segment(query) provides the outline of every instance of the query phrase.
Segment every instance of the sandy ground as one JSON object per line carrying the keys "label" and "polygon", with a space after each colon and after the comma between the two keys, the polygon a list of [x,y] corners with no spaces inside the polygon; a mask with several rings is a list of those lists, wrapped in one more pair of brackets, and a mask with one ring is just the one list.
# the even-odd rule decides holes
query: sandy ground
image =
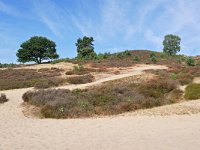
{"label": "sandy ground", "polygon": [[[173,150],[181,149],[179,150],[199,149],[200,145],[199,138],[200,140],[200,114],[184,115],[175,115],[175,113],[169,115],[161,116],[160,114],[152,113],[158,109],[166,110],[169,107],[174,107],[174,110],[182,105],[188,107],[196,107],[199,111],[200,105],[200,100],[182,103],[169,106],[165,106],[148,110],[143,110],[136,112],[123,114],[118,116],[97,118],[83,119],[68,119],[64,120],[48,119],[37,119],[25,117],[22,111],[22,96],[26,91],[32,88],[3,91],[9,99],[9,102],[0,105],[0,150],[39,150],[37,149],[46,150],[44,149],[53,150],[94,150],[92,149],[101,150],[130,150],[135,149],[140,150],[153,149]],[[140,74],[144,69],[159,69],[159,66],[141,66],[136,68],[132,72],[128,73],[130,75],[123,74],[120,76],[109,77],[109,79],[103,79],[100,81],[96,81],[96,85],[107,81]],[[68,87],[61,87],[63,88],[75,88],[74,86]],[[86,83],[85,87],[92,86],[87,84]],[[82,84],[80,88],[85,88]],[[141,113],[142,111],[150,113]]]}

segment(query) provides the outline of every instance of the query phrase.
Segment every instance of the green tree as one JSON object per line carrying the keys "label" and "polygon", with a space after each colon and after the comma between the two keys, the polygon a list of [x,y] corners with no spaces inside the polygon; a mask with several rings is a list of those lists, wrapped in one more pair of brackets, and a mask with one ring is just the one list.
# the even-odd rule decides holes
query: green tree
{"label": "green tree", "polygon": [[94,51],[93,43],[94,41],[93,37],[91,37],[83,36],[85,37],[81,38],[78,39],[76,44],[77,48],[78,58],[83,58],[88,59],[94,57],[96,55]]}
{"label": "green tree", "polygon": [[167,53],[169,55],[174,55],[178,52],[179,52],[181,48],[180,46],[181,38],[179,36],[171,34],[169,34],[165,36],[164,39],[163,43],[164,49],[163,47],[163,52]]}
{"label": "green tree", "polygon": [[33,37],[32,37],[28,40],[21,44],[20,48],[17,53],[18,61],[23,63],[30,62],[34,61],[35,62],[39,64],[40,63],[44,60],[52,59],[56,59],[60,57],[59,56],[56,52],[56,46],[55,42],[54,42],[50,40],[45,37],[39,36],[35,36]]}

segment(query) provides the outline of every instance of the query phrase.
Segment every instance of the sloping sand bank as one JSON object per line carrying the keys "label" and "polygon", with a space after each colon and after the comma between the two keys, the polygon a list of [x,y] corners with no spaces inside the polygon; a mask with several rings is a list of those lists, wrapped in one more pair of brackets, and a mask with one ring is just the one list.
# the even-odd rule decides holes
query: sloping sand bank
{"label": "sloping sand bank", "polygon": [[[22,94],[31,89],[23,89],[3,91],[9,99],[9,102],[0,105],[0,150],[39,150],[37,149],[46,150],[44,149],[53,150],[81,150],[79,149],[88,150],[103,150],[101,149],[110,150],[131,150],[135,149],[140,150],[152,149],[175,150],[179,149],[183,150],[194,149],[192,150],[199,149],[200,145],[199,138],[200,140],[200,114],[192,115],[175,115],[163,116],[157,115],[153,116],[141,115],[136,115],[129,113],[122,115],[110,117],[83,119],[68,119],[64,120],[48,119],[38,119],[28,118],[23,115],[21,106],[22,102]],[[139,69],[132,72],[131,75],[137,74],[142,72],[142,70],[147,68]],[[153,69],[149,65],[147,69]],[[98,84],[106,81],[100,82],[96,81]],[[82,84],[80,88],[85,88]],[[61,87],[64,88],[71,88],[69,87]]]}

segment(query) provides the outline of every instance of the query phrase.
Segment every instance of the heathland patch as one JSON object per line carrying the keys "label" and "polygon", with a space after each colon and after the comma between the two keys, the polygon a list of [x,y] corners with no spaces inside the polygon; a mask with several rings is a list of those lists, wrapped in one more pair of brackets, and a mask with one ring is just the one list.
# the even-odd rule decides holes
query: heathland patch
{"label": "heathland patch", "polygon": [[114,81],[107,82],[99,86],[91,87],[87,89],[81,90],[78,89],[73,91],[67,90],[56,89],[31,91],[27,92],[23,95],[23,100],[29,104],[34,105],[41,108],[41,113],[43,117],[48,118],[66,118],[89,117],[99,115],[110,115],[117,114],[125,112],[132,111],[139,109],[148,108],[174,103],[179,101],[179,97],[173,96],[177,94],[181,95],[182,94],[181,90],[177,90],[178,83],[174,80],[169,78],[164,79],[158,75],[155,79],[147,80],[142,80],[139,82],[134,78],[122,79]]}
{"label": "heathland patch", "polygon": [[48,86],[53,86],[59,84],[63,82],[61,78],[60,79],[62,69],[53,68],[49,69],[46,68],[44,69],[35,70],[37,69],[13,69],[9,68],[9,69],[0,70],[0,90],[4,90],[21,88],[32,87],[36,86],[37,87],[42,84],[46,84],[48,81]]}

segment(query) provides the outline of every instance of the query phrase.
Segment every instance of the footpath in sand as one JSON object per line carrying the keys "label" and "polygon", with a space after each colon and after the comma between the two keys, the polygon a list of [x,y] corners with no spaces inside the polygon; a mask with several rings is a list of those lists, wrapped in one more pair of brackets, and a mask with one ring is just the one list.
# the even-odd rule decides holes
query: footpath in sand
{"label": "footpath in sand", "polygon": [[[152,149],[175,150],[179,149],[184,150],[192,149],[195,150],[199,149],[200,145],[199,138],[200,140],[200,114],[184,115],[178,115],[172,114],[163,116],[150,113],[152,115],[146,115],[146,113],[137,113],[140,115],[135,115],[136,112],[110,117],[81,119],[67,119],[63,120],[49,119],[34,119],[25,117],[22,112],[22,94],[31,89],[31,88],[27,89],[22,89],[3,91],[10,100],[8,102],[0,105],[0,150],[46,150],[44,149],[53,150],[81,150],[79,149],[88,150],[130,150],[136,149],[141,150]],[[70,85],[61,87],[60,88],[74,89],[75,88],[84,88],[88,86],[99,84],[108,81],[141,74],[143,70],[150,69],[166,69],[166,67],[149,65],[136,67],[130,72],[126,74],[116,75],[111,77],[96,81],[92,83],[79,86],[74,86]],[[180,105],[199,108],[200,104],[200,100],[187,102],[173,105],[160,107],[159,109],[165,109],[165,107],[175,107]],[[153,108],[152,110],[143,110],[152,112],[152,111],[159,108]]]}

